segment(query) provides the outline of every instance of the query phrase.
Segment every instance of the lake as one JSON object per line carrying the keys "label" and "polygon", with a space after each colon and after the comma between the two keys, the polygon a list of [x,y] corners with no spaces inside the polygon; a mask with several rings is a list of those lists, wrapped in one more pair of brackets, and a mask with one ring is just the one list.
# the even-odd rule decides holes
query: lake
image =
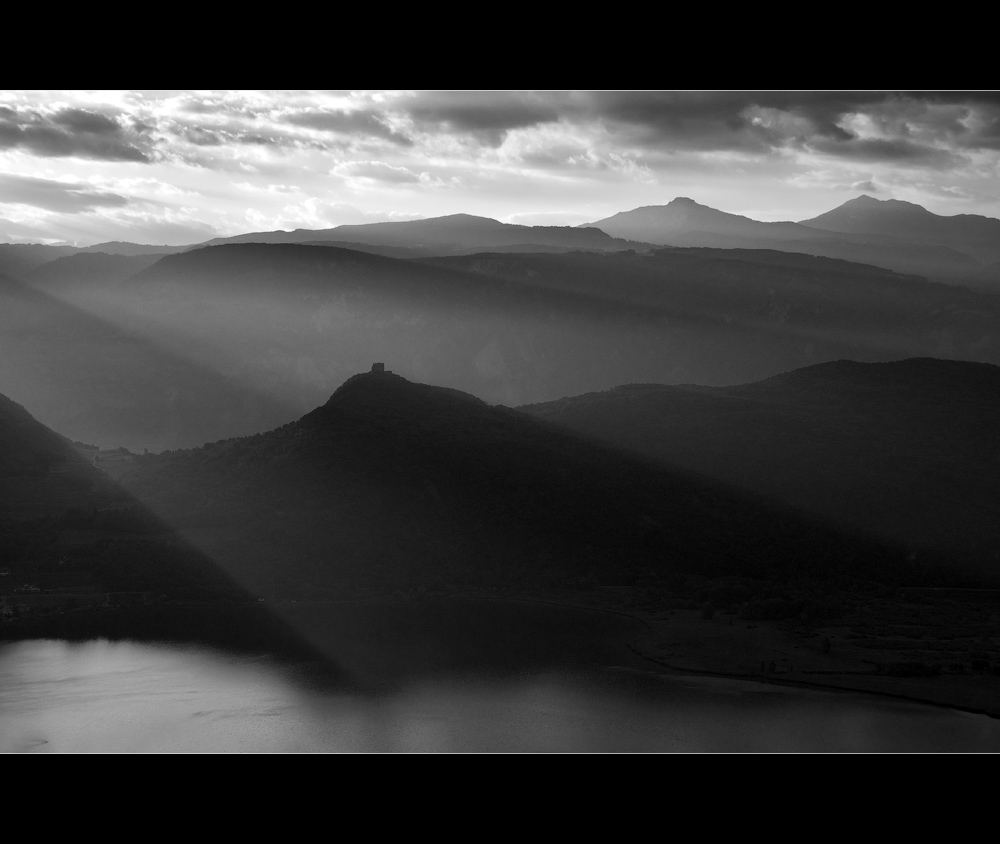
{"label": "lake", "polygon": [[[468,623],[468,604],[453,606],[471,632],[457,647],[447,604],[297,609],[297,619],[323,628],[327,650],[342,635],[338,674],[261,655],[242,655],[200,646],[136,642],[33,640],[0,645],[0,751],[13,752],[657,752],[1000,752],[1000,721],[984,716],[863,694],[803,689],[746,681],[653,672],[612,636],[634,622],[619,616],[523,606],[478,605],[479,628]],[[391,629],[390,615],[409,635],[377,637],[376,631]],[[547,635],[545,647],[528,644],[544,618]],[[582,649],[578,637],[587,629],[592,640]]]}

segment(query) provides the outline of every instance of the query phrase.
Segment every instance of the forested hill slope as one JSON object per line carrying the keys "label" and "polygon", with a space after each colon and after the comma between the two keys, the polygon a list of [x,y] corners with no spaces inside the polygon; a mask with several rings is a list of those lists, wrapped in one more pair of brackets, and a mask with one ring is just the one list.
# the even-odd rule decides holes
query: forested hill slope
{"label": "forested hill slope", "polygon": [[91,508],[106,504],[115,497],[113,485],[91,462],[89,458],[64,437],[36,421],[25,408],[5,396],[0,395],[0,520],[31,518],[52,515],[61,515],[69,508]]}
{"label": "forested hill slope", "polygon": [[550,578],[592,578],[607,584],[633,585],[643,572],[656,577],[687,572],[790,576],[795,572],[894,579],[908,567],[900,555],[876,543],[842,534],[785,508],[774,508],[683,471],[666,469],[519,412],[489,405],[459,391],[419,384],[391,374],[368,373],[351,378],[322,406],[278,430],[185,451],[144,457],[122,481],[130,492],[199,541],[239,579],[267,592],[325,597],[389,592],[430,584],[507,586],[528,589]]}
{"label": "forested hill slope", "polygon": [[1000,496],[1000,367],[962,361],[912,359],[887,363],[831,362],[803,368],[755,383],[732,387],[676,386],[640,384],[519,408],[528,413],[672,465],[689,469],[790,505],[801,506],[857,530],[871,530],[918,548],[944,548],[957,564],[999,571],[1000,527],[994,515]]}

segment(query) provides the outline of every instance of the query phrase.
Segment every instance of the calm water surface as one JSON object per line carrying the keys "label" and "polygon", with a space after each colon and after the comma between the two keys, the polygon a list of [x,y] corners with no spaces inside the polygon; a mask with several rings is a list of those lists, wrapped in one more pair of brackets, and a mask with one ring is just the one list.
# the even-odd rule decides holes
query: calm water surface
{"label": "calm water surface", "polygon": [[863,695],[805,691],[749,682],[658,675],[627,668],[561,673],[549,672],[492,680],[485,677],[415,682],[391,693],[363,693],[333,688],[318,675],[262,657],[243,657],[204,648],[102,641],[79,643],[37,640],[0,645],[0,751],[9,752],[312,752],[505,751],[1000,751],[1000,721],[981,716]]}

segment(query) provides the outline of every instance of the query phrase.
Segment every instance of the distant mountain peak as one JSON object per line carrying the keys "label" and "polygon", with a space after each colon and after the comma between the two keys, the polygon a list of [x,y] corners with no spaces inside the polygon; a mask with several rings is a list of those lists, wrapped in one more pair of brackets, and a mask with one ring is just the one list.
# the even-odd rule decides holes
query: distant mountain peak
{"label": "distant mountain peak", "polygon": [[457,214],[445,215],[435,218],[427,218],[430,219],[445,220],[462,221],[460,220],[495,223],[499,225],[504,225],[495,219],[479,215],[475,215],[464,213],[455,213]]}
{"label": "distant mountain peak", "polygon": [[890,211],[895,212],[906,212],[924,215],[934,215],[924,207],[914,203],[893,199],[881,200],[864,194],[842,204],[841,208],[852,208]]}

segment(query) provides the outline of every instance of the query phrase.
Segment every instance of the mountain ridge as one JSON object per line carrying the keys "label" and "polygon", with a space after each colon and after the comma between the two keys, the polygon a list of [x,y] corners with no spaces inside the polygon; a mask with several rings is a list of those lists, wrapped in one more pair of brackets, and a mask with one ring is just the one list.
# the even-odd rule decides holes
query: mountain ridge
{"label": "mountain ridge", "polygon": [[661,206],[645,206],[588,224],[599,227],[615,236],[680,247],[764,248],[826,256],[876,265],[885,268],[991,292],[1000,292],[990,276],[981,274],[983,264],[1000,260],[1000,220],[966,215],[951,218],[938,216],[917,205],[896,200],[877,200],[867,196],[855,198],[820,216],[799,222],[764,222],[710,208],[683,196]]}

